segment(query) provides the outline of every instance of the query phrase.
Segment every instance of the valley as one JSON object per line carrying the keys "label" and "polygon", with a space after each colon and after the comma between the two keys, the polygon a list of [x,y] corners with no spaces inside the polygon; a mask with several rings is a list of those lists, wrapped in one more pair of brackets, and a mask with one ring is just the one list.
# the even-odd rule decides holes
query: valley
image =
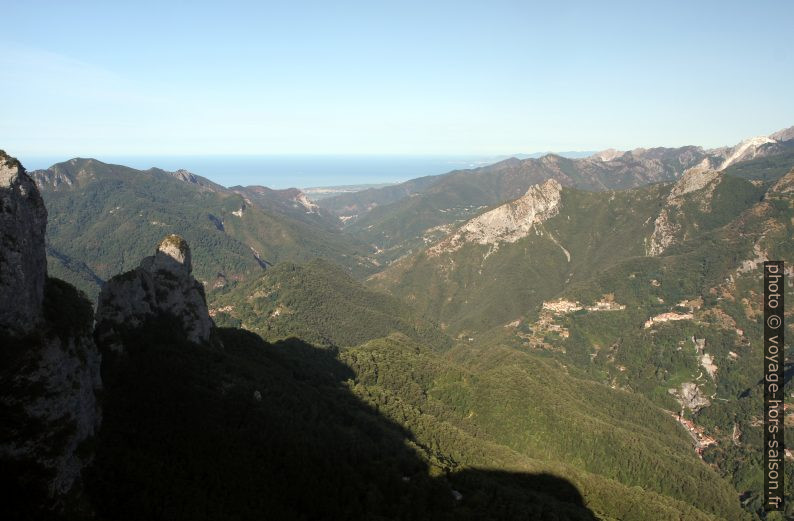
{"label": "valley", "polygon": [[793,2],[769,0],[758,5],[718,2],[255,2],[4,2],[0,66],[0,521],[794,521],[794,103]]}
{"label": "valley", "polygon": [[[790,129],[716,150],[693,146],[601,152],[581,159],[545,155],[314,199],[297,189],[275,190],[262,186],[222,186],[188,171],[140,170],[79,158],[28,173],[4,155],[9,179],[31,179],[46,206],[46,241],[41,244],[51,308],[82,308],[79,344],[101,355],[101,413],[85,431],[93,446],[73,495],[81,497],[62,509],[92,508],[101,518],[130,519],[254,518],[263,511],[292,518],[315,518],[326,510],[347,518],[423,519],[514,519],[519,511],[535,519],[658,519],[749,520],[761,517],[761,263],[769,258],[786,261],[789,302],[794,302],[794,137]],[[61,341],[78,334],[73,323]],[[787,494],[794,480],[787,469]],[[317,500],[306,505],[304,490]]]}

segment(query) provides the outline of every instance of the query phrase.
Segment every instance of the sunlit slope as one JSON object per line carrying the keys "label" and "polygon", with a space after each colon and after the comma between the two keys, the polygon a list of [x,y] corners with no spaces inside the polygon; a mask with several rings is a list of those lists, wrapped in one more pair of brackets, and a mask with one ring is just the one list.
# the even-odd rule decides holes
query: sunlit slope
{"label": "sunlit slope", "polygon": [[353,272],[365,271],[372,266],[365,257],[366,251],[336,229],[314,227],[279,211],[281,206],[266,207],[197,176],[181,172],[173,173],[155,169],[142,171],[89,159],[76,159],[31,173],[39,186],[49,211],[48,238],[50,261],[57,273],[93,295],[99,290],[91,278],[106,279],[115,274],[132,268],[148,251],[149,246],[168,233],[179,233],[193,246],[197,278],[205,283],[208,291],[221,287],[230,281],[245,279],[261,272],[264,266],[284,260],[305,261],[318,257],[332,260]]}

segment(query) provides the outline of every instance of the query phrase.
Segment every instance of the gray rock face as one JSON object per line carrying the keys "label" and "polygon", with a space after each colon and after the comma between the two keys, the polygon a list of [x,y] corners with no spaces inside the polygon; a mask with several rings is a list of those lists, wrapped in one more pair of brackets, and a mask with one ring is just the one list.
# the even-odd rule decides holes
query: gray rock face
{"label": "gray rock face", "polygon": [[0,444],[0,458],[32,462],[50,475],[45,490],[51,499],[68,493],[81,476],[82,469],[91,461],[93,455],[79,450],[81,444],[94,435],[101,421],[101,414],[95,393],[101,388],[100,369],[101,358],[89,331],[84,334],[62,338],[56,335],[45,335],[35,347],[23,354],[29,372],[13,375],[14,393],[0,397],[3,407],[21,406],[24,413],[24,420],[7,427],[4,437],[10,441]]}
{"label": "gray rock face", "polygon": [[78,450],[82,442],[94,436],[101,423],[101,411],[95,395],[102,387],[100,373],[101,357],[91,335],[71,337],[64,340],[52,337],[44,346],[38,373],[45,382],[50,392],[46,398],[36,401],[30,408],[31,412],[49,420],[70,426],[71,435],[66,438],[59,455],[51,463],[56,473],[50,489],[52,494],[65,494],[80,477],[83,467],[93,458],[93,454],[83,454]]}
{"label": "gray rock face", "polygon": [[489,244],[496,245],[502,242],[512,243],[528,235],[537,224],[556,215],[559,210],[562,186],[552,178],[541,184],[531,186],[522,197],[493,209],[470,220],[460,227],[456,233],[449,236],[428,250],[428,255],[435,256],[445,252],[455,251],[468,241],[483,245]]}
{"label": "gray rock face", "polygon": [[134,328],[141,325],[146,319],[162,314],[172,315],[179,320],[186,336],[191,342],[202,343],[208,341],[214,325],[209,315],[203,286],[191,274],[191,252],[185,240],[176,235],[169,235],[161,241],[154,256],[144,258],[138,268],[110,279],[103,287],[100,293],[97,310],[97,327],[102,335],[112,335],[119,326]]}
{"label": "gray rock face", "polygon": [[47,272],[45,245],[45,234],[47,219],[47,212],[37,187],[19,162],[0,150],[0,326],[23,333],[33,330],[41,319],[44,288]]}
{"label": "gray rock face", "polygon": [[711,199],[716,188],[723,179],[721,172],[709,168],[709,160],[705,159],[700,165],[688,169],[674,185],[666,200],[665,206],[657,217],[654,223],[654,229],[647,243],[646,253],[650,256],[659,256],[670,246],[680,240],[681,224],[676,218],[676,214],[686,200],[695,200],[703,212],[709,211]]}
{"label": "gray rock face", "polygon": [[93,340],[93,314],[91,304],[69,284],[47,277],[45,242],[47,212],[37,187],[19,162],[0,151],[0,330],[0,347],[4,362],[0,367],[0,467],[23,469],[11,478],[18,480],[17,485],[41,494],[39,507],[43,513],[58,509],[62,498],[79,482],[82,470],[92,458],[90,452],[80,450],[81,444],[94,434],[100,423],[100,411],[96,396],[100,386],[100,354]]}

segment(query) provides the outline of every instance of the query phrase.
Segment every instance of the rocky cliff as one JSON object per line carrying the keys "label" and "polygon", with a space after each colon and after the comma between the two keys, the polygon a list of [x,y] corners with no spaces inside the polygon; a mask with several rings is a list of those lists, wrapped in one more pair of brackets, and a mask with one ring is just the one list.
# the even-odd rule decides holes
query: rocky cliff
{"label": "rocky cliff", "polygon": [[41,319],[46,273],[45,235],[47,212],[36,185],[19,162],[0,149],[0,275],[0,325],[22,332],[27,332],[34,328]]}
{"label": "rocky cliff", "polygon": [[4,469],[3,491],[9,495],[6,506],[16,517],[47,516],[63,508],[67,496],[74,498],[79,495],[82,471],[91,459],[90,451],[82,450],[84,443],[93,436],[100,422],[100,413],[96,395],[101,386],[99,369],[100,356],[92,338],[93,312],[91,303],[71,286],[56,279],[48,279],[44,239],[47,220],[47,213],[37,188],[18,161],[0,152],[0,330],[0,439],[0,468]]}
{"label": "rocky cliff", "polygon": [[[658,256],[665,252],[667,248],[681,238],[681,223],[676,219],[676,215],[685,201],[693,197],[698,198],[698,206],[706,213],[709,209],[709,203],[717,186],[723,178],[720,171],[710,169],[708,161],[704,160],[702,164],[687,170],[673,186],[666,200],[665,205],[654,222],[654,229],[649,239],[646,252],[650,256]],[[697,192],[697,196],[690,195]]]}
{"label": "rocky cliff", "polygon": [[134,328],[140,326],[148,319],[163,315],[169,315],[176,318],[185,335],[190,341],[198,343],[208,342],[214,325],[209,315],[203,286],[191,275],[192,269],[190,248],[183,238],[173,234],[167,236],[160,242],[154,255],[143,259],[139,267],[110,279],[103,287],[99,296],[96,319],[98,337],[108,341],[114,350],[122,349],[120,344],[110,340],[122,328]]}

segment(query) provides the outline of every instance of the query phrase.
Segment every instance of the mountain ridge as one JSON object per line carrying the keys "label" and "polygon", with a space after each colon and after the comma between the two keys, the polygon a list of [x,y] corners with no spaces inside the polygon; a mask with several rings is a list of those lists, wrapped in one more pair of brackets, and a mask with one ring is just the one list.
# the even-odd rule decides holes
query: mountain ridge
{"label": "mountain ridge", "polygon": [[[430,256],[424,251],[405,258],[406,272],[396,263],[371,282],[405,298],[403,302],[363,286],[332,261],[281,262],[207,294],[190,273],[224,248],[202,252],[157,225],[158,250],[128,273],[112,273],[101,294],[94,337],[102,354],[102,424],[93,443],[95,462],[86,473],[86,494],[99,516],[123,519],[193,519],[198,515],[257,519],[266,511],[288,517],[335,515],[346,518],[455,519],[514,519],[516,512],[540,518],[602,519],[743,519],[736,487],[703,461],[716,453],[694,451],[691,438],[667,408],[678,406],[667,388],[692,381],[666,378],[654,388],[641,378],[643,365],[624,360],[645,351],[618,343],[613,361],[584,341],[613,333],[563,321],[603,317],[630,322],[630,332],[664,339],[680,333],[667,322],[641,327],[672,304],[647,305],[658,282],[670,304],[689,294],[689,287],[668,289],[669,279],[651,270],[688,252],[694,240],[718,234],[735,219],[738,200],[751,220],[760,190],[767,195],[764,212],[784,223],[790,175],[772,187],[722,174],[708,198],[709,182],[690,178],[623,191],[595,192],[566,187],[554,179],[530,187],[512,202],[474,211],[470,219],[445,234],[461,233],[458,247]],[[152,205],[136,226],[163,219],[180,200],[209,201],[217,207],[200,230],[218,237],[235,232],[237,221],[260,216],[256,201],[195,186],[188,174],[128,171],[106,172],[89,163],[82,174],[44,197],[54,204],[53,223],[83,216],[61,212],[88,199],[85,215],[97,226],[131,203],[136,189]],[[645,240],[653,231],[653,218],[667,205],[674,199],[699,232],[683,227],[660,257],[645,257]],[[736,335],[709,325],[699,365],[714,368],[710,383],[694,385],[703,397],[719,384],[743,385],[725,370],[726,348],[715,334]],[[548,329],[542,348],[527,348],[521,342],[539,332],[526,328],[549,299],[565,296],[584,302],[588,291],[596,295],[570,317],[561,311],[546,321]],[[599,281],[633,262],[645,265],[640,277],[645,293],[614,284],[609,295]],[[706,430],[718,421],[714,406],[682,411],[685,419]],[[210,310],[219,322],[231,319],[278,342],[270,343],[248,330],[212,326]],[[736,259],[722,253],[729,247],[744,255],[746,247],[724,244],[717,257],[726,265]],[[738,348],[737,375],[745,375],[747,351]],[[211,331],[194,327],[194,310]],[[678,267],[697,265],[697,255]],[[71,193],[81,183],[92,190]],[[104,250],[122,246],[106,240]],[[102,334],[110,321],[115,334]],[[709,280],[724,276],[716,267]],[[682,319],[674,327],[691,327]]]}
{"label": "mountain ridge", "polygon": [[[452,172],[424,181],[428,186],[420,190],[412,188],[402,193],[402,198],[382,204],[376,199],[364,200],[369,194],[376,198],[377,192],[361,193],[356,212],[347,213],[334,205],[334,198],[325,199],[319,203],[336,212],[345,222],[345,231],[377,248],[376,258],[381,265],[386,265],[407,254],[423,249],[428,242],[435,242],[448,228],[470,219],[484,208],[493,207],[518,198],[531,186],[555,178],[562,186],[597,191],[637,187],[655,183],[675,181],[688,170],[694,168],[704,170],[724,169],[738,176],[743,168],[758,176],[759,169],[747,165],[765,163],[769,165],[763,175],[770,180],[788,171],[794,164],[794,140],[770,142],[771,137],[758,140],[746,140],[738,145],[721,149],[706,150],[701,147],[689,146],[674,149],[661,147],[608,154],[608,161],[598,154],[585,158],[573,159],[552,155],[522,160],[512,158],[481,168]],[[401,193],[398,185],[390,188],[392,194]],[[784,131],[776,134],[783,138],[789,135]]]}
{"label": "mountain ridge", "polygon": [[[307,432],[297,436],[290,428],[325,418],[329,440],[350,448],[346,431],[369,440],[363,452],[344,452],[360,462],[386,447],[374,441],[380,436],[414,451],[390,462],[350,465],[348,494],[361,496],[360,482],[371,482],[372,499],[351,500],[361,511],[380,512],[400,483],[420,482],[414,492],[441,506],[437,518],[480,513],[488,501],[477,490],[512,490],[514,505],[534,500],[586,516],[646,519],[649,508],[671,519],[743,518],[738,494],[750,512],[759,507],[756,441],[759,432],[752,413],[757,407],[758,293],[755,287],[761,261],[772,257],[791,261],[793,176],[789,144],[760,139],[718,151],[649,149],[576,160],[548,154],[532,163],[510,159],[472,173],[452,172],[414,195],[377,208],[343,228],[297,190],[274,191],[264,187],[217,188],[186,171],[138,170],[81,159],[38,173],[52,231],[44,248],[61,268],[103,287],[94,339],[103,353],[102,382],[108,387],[94,473],[87,484],[103,513],[114,513],[126,490],[170,490],[147,471],[147,462],[173,454],[181,463],[171,469],[175,492],[186,498],[214,493],[202,483],[185,484],[179,472],[237,483],[230,473],[236,464],[272,479],[259,457],[289,470],[290,482],[267,481],[284,495],[266,504],[292,512],[302,511],[289,487],[307,477],[291,468],[288,457],[321,465],[325,449]],[[558,179],[598,180],[604,162],[630,176],[673,175],[674,179],[628,189],[590,190],[568,186]],[[563,503],[523,483],[522,473],[543,473],[552,469],[575,488]],[[230,439],[218,446],[234,456],[208,475],[203,457],[192,463],[188,454],[212,454],[213,439]],[[177,232],[197,246],[188,248],[183,238],[167,240],[148,261],[129,244],[155,243]],[[325,415],[342,411],[334,399],[356,411],[347,431]],[[157,517],[157,502],[128,505],[129,516]],[[496,461],[519,473],[494,476],[471,468]],[[221,485],[222,496],[252,499],[246,485],[233,490]],[[80,302],[62,283],[48,283],[49,292]],[[226,410],[243,431],[225,431]],[[163,444],[159,431],[189,444]],[[295,410],[285,411],[280,403],[290,392]],[[519,191],[530,178],[554,175]],[[392,226],[367,233],[366,223]],[[177,517],[191,518],[191,500]],[[171,299],[172,290],[199,298]],[[145,313],[124,311],[133,300]],[[319,399],[314,384],[333,399]],[[191,308],[202,316],[197,329]],[[261,441],[278,440],[279,448]]]}
{"label": "mountain ridge", "polygon": [[[334,221],[325,222],[322,214],[309,214],[293,199],[300,194],[278,194],[269,200],[259,200],[253,195],[238,193],[184,171],[172,173],[156,168],[142,171],[89,159],[77,159],[54,165],[50,169],[31,172],[50,210],[50,223],[47,241],[52,254],[48,259],[54,270],[93,297],[100,289],[95,279],[106,280],[116,273],[132,269],[146,253],[145,244],[152,244],[169,232],[181,235],[192,244],[198,267],[197,278],[203,282],[208,292],[221,289],[228,284],[254,276],[268,265],[284,260],[307,261],[317,257],[332,260],[354,272],[365,272],[374,268],[368,257],[369,247],[341,234]],[[90,270],[90,275],[81,268],[81,263]]]}

